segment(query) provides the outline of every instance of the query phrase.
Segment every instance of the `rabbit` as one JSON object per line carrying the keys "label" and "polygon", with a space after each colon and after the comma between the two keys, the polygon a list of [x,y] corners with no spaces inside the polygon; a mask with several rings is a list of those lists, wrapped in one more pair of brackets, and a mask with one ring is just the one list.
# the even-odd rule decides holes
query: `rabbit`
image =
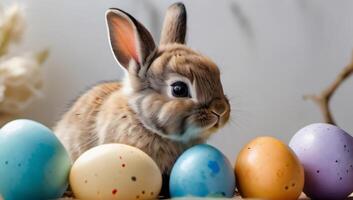
{"label": "rabbit", "polygon": [[168,7],[163,25],[159,47],[157,47],[149,31],[131,15],[120,9],[112,8],[106,12],[106,20],[109,39],[112,51],[116,60],[124,70],[125,76],[122,82],[107,82],[96,85],[81,96],[56,124],[54,131],[69,152],[73,161],[77,159],[83,152],[95,146],[107,143],[121,143],[137,147],[149,155],[156,163],[163,174],[170,174],[172,166],[180,154],[194,145],[205,143],[209,136],[227,123],[230,116],[230,104],[223,90],[218,67],[212,60],[196,52],[185,46],[186,26],[187,17],[185,7],[182,3],[176,3]]}

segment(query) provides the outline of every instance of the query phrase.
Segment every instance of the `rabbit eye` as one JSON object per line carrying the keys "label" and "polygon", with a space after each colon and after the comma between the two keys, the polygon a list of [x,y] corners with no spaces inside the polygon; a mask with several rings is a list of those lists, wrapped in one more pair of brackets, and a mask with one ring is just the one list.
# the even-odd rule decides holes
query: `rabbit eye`
{"label": "rabbit eye", "polygon": [[178,82],[175,82],[171,85],[172,89],[172,95],[175,97],[190,97],[188,86],[187,84],[181,81],[176,81]]}

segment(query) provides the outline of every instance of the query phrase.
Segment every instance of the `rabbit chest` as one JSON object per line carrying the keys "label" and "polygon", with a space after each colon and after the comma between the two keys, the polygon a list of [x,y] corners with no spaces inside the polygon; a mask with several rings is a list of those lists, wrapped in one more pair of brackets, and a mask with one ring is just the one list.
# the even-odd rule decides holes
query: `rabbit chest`
{"label": "rabbit chest", "polygon": [[[178,156],[187,148],[199,142],[194,141],[189,143],[183,143],[170,140],[148,130],[138,118],[138,115],[128,106],[128,97],[124,94],[122,88],[117,86],[120,84],[116,82],[100,86],[101,90],[105,91],[106,96],[100,100],[100,95],[95,98],[93,98],[101,104],[93,120],[94,125],[92,131],[97,137],[97,141],[95,145],[110,143],[122,143],[136,147],[142,150],[153,158],[163,173],[169,174],[170,170]],[[110,91],[107,87],[116,89],[111,91]],[[115,83],[117,87],[112,87]],[[81,143],[85,141],[77,141]]]}

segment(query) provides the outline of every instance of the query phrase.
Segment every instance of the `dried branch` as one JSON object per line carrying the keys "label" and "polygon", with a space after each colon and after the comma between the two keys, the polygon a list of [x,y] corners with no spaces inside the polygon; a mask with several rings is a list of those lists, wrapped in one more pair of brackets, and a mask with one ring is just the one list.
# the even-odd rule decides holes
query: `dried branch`
{"label": "dried branch", "polygon": [[251,39],[253,39],[255,35],[254,32],[251,21],[250,21],[248,16],[245,13],[243,9],[238,3],[239,2],[231,1],[230,4],[229,9],[230,7],[231,11],[235,18],[234,19],[236,20],[242,31],[244,31],[245,35]]}
{"label": "dried branch", "polygon": [[333,82],[324,90],[318,95],[305,95],[304,97],[305,101],[306,99],[310,99],[314,101],[320,108],[324,118],[324,122],[332,124],[336,124],[330,108],[330,101],[332,97],[341,84],[350,76],[353,74],[353,57],[351,63],[346,66],[339,74]]}

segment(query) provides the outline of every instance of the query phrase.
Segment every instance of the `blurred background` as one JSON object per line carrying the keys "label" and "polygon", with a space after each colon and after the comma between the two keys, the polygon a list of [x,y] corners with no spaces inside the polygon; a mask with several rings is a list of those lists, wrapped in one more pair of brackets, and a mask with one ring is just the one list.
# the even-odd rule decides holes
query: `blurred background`
{"label": "blurred background", "polygon": [[[320,110],[312,101],[303,101],[303,95],[321,92],[351,60],[353,45],[353,1],[347,0],[338,1],[308,0],[194,0],[184,2],[188,12],[188,32],[187,40],[188,46],[212,58],[221,69],[224,88],[232,103],[232,120],[226,127],[212,137],[209,142],[223,150],[233,163],[236,155],[243,145],[256,136],[265,135],[274,136],[287,142],[297,130],[308,124],[322,121]],[[50,51],[50,55],[42,66],[44,71],[44,88],[42,98],[35,101],[25,110],[22,116],[39,121],[52,127],[76,98],[90,87],[103,80],[117,80],[122,78],[122,71],[112,56],[107,37],[104,14],[108,7],[118,7],[130,13],[147,27],[153,34],[155,41],[159,40],[160,31],[165,10],[174,0],[107,0],[103,1],[67,0],[56,1],[38,0],[2,0],[1,4],[5,7],[17,2],[24,7],[27,28],[21,45],[14,47],[14,51],[39,50],[47,47]],[[339,126],[353,134],[353,78],[346,81],[339,89],[331,102],[333,113]]]}

